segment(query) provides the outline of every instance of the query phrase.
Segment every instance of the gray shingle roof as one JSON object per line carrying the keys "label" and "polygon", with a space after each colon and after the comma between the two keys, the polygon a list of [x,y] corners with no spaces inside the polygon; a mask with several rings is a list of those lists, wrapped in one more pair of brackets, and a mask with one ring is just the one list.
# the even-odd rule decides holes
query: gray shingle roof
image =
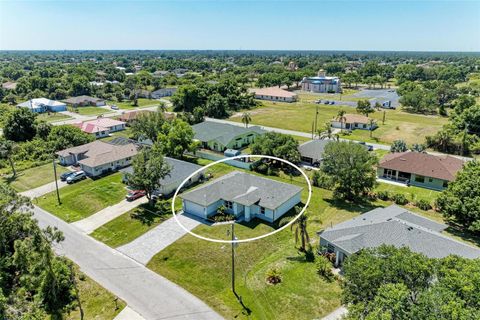
{"label": "gray shingle roof", "polygon": [[325,140],[318,139],[314,140],[311,140],[304,143],[299,146],[299,151],[302,157],[306,157],[314,159],[319,160],[323,158],[323,154],[325,147],[328,143],[333,142],[330,140]]}
{"label": "gray shingle roof", "polygon": [[[170,165],[171,169],[170,173],[165,178],[160,181],[162,185],[168,185],[173,183],[177,183],[179,184],[185,179],[196,171],[203,167],[192,163],[168,157],[164,157],[165,161]],[[133,167],[129,166],[120,170],[121,172],[126,173],[133,173]]]}
{"label": "gray shingle roof", "polygon": [[480,258],[480,249],[468,245],[439,233],[447,227],[429,219],[424,218],[398,206],[393,205],[386,208],[378,208],[347,221],[336,225],[319,233],[321,238],[344,250],[348,253],[352,254],[364,248],[370,248],[377,247],[383,244],[392,245],[398,247],[407,247],[416,252],[421,253],[431,258],[441,258],[453,254],[469,258]]}
{"label": "gray shingle roof", "polygon": [[273,210],[303,190],[302,188],[289,184],[261,177],[238,171],[234,171],[221,177],[198,188],[187,192],[181,195],[181,198],[198,204],[203,206],[207,206],[214,203],[219,200],[233,201],[248,206],[254,204]]}
{"label": "gray shingle roof", "polygon": [[251,126],[246,128],[239,126],[228,124],[220,123],[209,121],[204,121],[206,122],[199,123],[192,126],[192,128],[195,134],[195,139],[206,142],[212,140],[216,140],[226,146],[226,145],[236,137],[240,135],[245,134],[251,132],[253,133],[262,134],[266,132],[257,126]]}

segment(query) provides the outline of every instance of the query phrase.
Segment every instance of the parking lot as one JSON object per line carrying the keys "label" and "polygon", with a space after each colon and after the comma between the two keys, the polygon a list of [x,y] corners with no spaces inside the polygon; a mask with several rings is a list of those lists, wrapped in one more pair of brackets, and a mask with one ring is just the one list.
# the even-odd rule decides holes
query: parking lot
{"label": "parking lot", "polygon": [[[345,98],[355,98],[368,99],[371,103],[373,107],[377,101],[381,104],[387,101],[391,101],[391,106],[395,108],[399,105],[399,97],[395,90],[391,89],[365,89],[351,95],[345,96]],[[354,101],[342,100],[329,99],[322,99],[318,100],[320,104],[329,104],[356,107],[358,102]]]}

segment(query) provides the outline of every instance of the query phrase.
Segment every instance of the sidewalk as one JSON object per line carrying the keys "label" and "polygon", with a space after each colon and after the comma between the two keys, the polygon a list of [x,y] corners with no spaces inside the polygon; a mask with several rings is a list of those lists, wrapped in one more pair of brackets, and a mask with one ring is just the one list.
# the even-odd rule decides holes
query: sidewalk
{"label": "sidewalk", "polygon": [[[56,187],[55,186],[55,181],[52,182],[36,188],[25,191],[20,193],[22,195],[32,199],[40,197],[50,192],[55,191]],[[57,180],[59,189],[64,187],[68,184],[66,182],[59,180]]]}
{"label": "sidewalk", "polygon": [[142,197],[142,198],[132,201],[123,200],[116,204],[103,209],[96,213],[84,219],[72,223],[72,225],[84,233],[89,234],[98,228],[132,209],[149,201],[146,197]]}
{"label": "sidewalk", "polygon": [[328,315],[321,319],[324,320],[338,320],[342,319],[343,316],[347,314],[347,310],[343,305]]}

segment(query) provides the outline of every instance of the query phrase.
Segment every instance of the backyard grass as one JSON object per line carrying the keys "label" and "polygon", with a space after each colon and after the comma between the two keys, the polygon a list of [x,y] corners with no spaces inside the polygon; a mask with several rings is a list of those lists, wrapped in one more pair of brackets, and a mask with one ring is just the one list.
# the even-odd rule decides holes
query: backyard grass
{"label": "backyard grass", "polygon": [[159,105],[159,101],[152,99],[139,98],[137,101],[138,102],[138,106],[133,106],[133,102],[128,100],[127,100],[120,102],[110,102],[107,104],[113,104],[119,107],[120,109],[125,110],[133,110],[133,109],[149,107],[153,106],[157,106]]}
{"label": "backyard grass", "polygon": [[71,117],[65,114],[54,112],[56,113],[41,113],[37,115],[37,119],[40,120],[42,120],[48,122],[54,122],[67,120],[71,119]]}
{"label": "backyard grass", "polygon": [[[78,267],[76,267],[78,288],[82,306],[84,313],[84,319],[111,320],[115,318],[118,313],[126,306],[125,302],[115,296],[86,275],[82,274]],[[63,315],[62,319],[69,320],[80,319],[80,312],[78,308],[67,314]]]}
{"label": "backyard grass", "polygon": [[51,192],[40,198],[37,198],[36,204],[45,210],[68,222],[72,222],[80,220],[89,216],[107,207],[115,204],[119,202],[125,197],[126,193],[125,185],[121,182],[122,174],[119,172],[95,180],[87,179],[65,187],[60,190],[60,196],[62,204],[58,205],[55,191]]}
{"label": "backyard grass", "polygon": [[[431,135],[437,132],[449,119],[437,116],[429,116],[413,114],[404,112],[399,110],[385,110],[386,118],[385,124],[382,125],[383,111],[375,112],[369,116],[376,120],[379,126],[372,134],[372,139],[370,136],[370,132],[366,130],[354,130],[352,134],[343,136],[345,138],[370,142],[377,142],[389,144],[397,139],[404,139],[408,144],[417,143],[423,143],[427,135]],[[263,102],[263,105],[255,109],[248,111],[251,115],[253,124],[311,133],[312,124],[315,120],[315,113],[317,106],[319,111],[318,118],[318,127],[323,128],[324,124],[328,122],[337,115],[338,111],[343,110],[349,113],[356,113],[356,109],[348,106],[314,104],[301,102],[293,103]],[[241,122],[241,111],[230,118],[231,121]]]}
{"label": "backyard grass", "polygon": [[[47,164],[31,168],[23,171],[17,172],[17,176],[13,179],[10,174],[6,177],[2,177],[1,180],[9,185],[18,192],[21,192],[35,188],[54,181],[54,175],[52,162]],[[57,165],[56,167],[57,171],[57,179],[63,173],[69,170],[61,166]]]}
{"label": "backyard grass", "polygon": [[92,107],[79,107],[76,109],[78,112],[78,114],[87,116],[102,115],[103,115],[111,113],[113,112],[103,108],[99,107],[95,107],[91,106]]}
{"label": "backyard grass", "polygon": [[113,140],[116,138],[123,137],[128,139],[131,138],[131,127],[126,127],[126,129],[124,130],[119,131],[111,133],[110,134],[109,136],[100,139],[103,141],[108,142]]}
{"label": "backyard grass", "polygon": [[396,193],[400,193],[405,195],[409,201],[414,202],[421,199],[426,200],[433,204],[433,201],[437,198],[440,193],[439,191],[432,190],[424,188],[413,186],[400,186],[394,185],[387,183],[380,182],[375,190],[380,191],[387,191],[392,194]]}

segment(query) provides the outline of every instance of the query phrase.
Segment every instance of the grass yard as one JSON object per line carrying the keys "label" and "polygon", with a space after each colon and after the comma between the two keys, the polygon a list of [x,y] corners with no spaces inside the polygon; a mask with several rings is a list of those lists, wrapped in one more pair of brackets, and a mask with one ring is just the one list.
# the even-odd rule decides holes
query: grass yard
{"label": "grass yard", "polygon": [[159,101],[153,99],[139,98],[138,101],[138,106],[136,107],[132,105],[132,101],[127,100],[120,102],[110,102],[107,104],[114,104],[123,110],[130,110],[154,106],[158,106],[159,105]]}
{"label": "grass yard", "polygon": [[122,173],[118,172],[95,180],[87,179],[65,187],[60,189],[61,205],[57,204],[56,192],[49,193],[42,197],[37,199],[37,205],[49,212],[68,222],[72,222],[80,220],[89,216],[107,207],[115,204],[121,201],[125,196],[127,192],[125,186],[121,181],[122,177]]}
{"label": "grass yard", "polygon": [[[77,275],[77,282],[82,306],[84,313],[84,319],[111,320],[115,318],[118,313],[126,306],[125,302],[115,296],[86,275],[82,274],[78,267],[76,267]],[[69,320],[80,319],[80,312],[78,308],[67,314],[63,315],[62,319]]]}
{"label": "grass yard", "polygon": [[78,110],[78,114],[87,116],[102,115],[103,115],[111,113],[113,112],[100,107],[89,106],[91,107],[79,107],[75,110]]}
{"label": "grass yard", "polygon": [[[12,178],[10,175],[7,177],[2,177],[0,181],[2,181],[10,185],[14,189],[18,192],[21,192],[35,188],[54,181],[54,175],[52,162],[47,164],[35,167],[22,171],[18,172],[16,177]],[[63,173],[69,170],[61,166],[57,165],[56,167],[57,171],[57,179]]]}
{"label": "grass yard", "polygon": [[67,120],[71,119],[71,117],[67,115],[60,113],[41,113],[37,115],[37,119],[40,120],[42,120],[48,122],[55,122]]}
{"label": "grass yard", "polygon": [[397,193],[401,193],[405,195],[409,201],[413,202],[422,199],[429,201],[432,205],[434,201],[440,193],[439,191],[432,190],[418,187],[414,186],[400,186],[394,185],[387,183],[380,182],[376,189],[378,191],[382,190],[383,191],[388,191],[392,194]]}
{"label": "grass yard", "polygon": [[[370,142],[377,142],[389,144],[397,139],[404,139],[408,144],[417,143],[423,143],[427,135],[431,135],[437,132],[449,119],[436,116],[426,116],[407,113],[400,110],[385,110],[386,114],[386,122],[382,125],[383,111],[371,114],[370,117],[376,119],[379,126],[373,133],[372,138],[370,138],[370,132],[365,130],[354,130],[352,134],[343,136],[345,138]],[[356,113],[355,108],[346,106],[316,104],[300,102],[294,103],[263,102],[263,105],[255,109],[249,111],[252,118],[252,124],[274,127],[305,132],[311,132],[312,124],[315,119],[315,113],[317,106],[319,111],[318,118],[318,127],[322,128],[324,124],[336,116],[339,110],[344,110],[350,113]],[[231,121],[241,122],[241,111],[230,118]]]}
{"label": "grass yard", "polygon": [[[149,231],[164,221],[172,217],[170,206],[171,206],[171,201],[166,201],[162,210],[152,208],[147,204],[143,204],[127,212],[120,216],[97,229],[91,234],[92,237],[114,248],[130,242],[145,233]],[[181,209],[181,204],[177,209],[177,210]]]}
{"label": "grass yard", "polygon": [[126,127],[126,129],[124,130],[111,133],[110,134],[109,136],[100,139],[103,141],[108,142],[116,138],[122,137],[126,138],[130,138],[131,136],[131,127]]}

